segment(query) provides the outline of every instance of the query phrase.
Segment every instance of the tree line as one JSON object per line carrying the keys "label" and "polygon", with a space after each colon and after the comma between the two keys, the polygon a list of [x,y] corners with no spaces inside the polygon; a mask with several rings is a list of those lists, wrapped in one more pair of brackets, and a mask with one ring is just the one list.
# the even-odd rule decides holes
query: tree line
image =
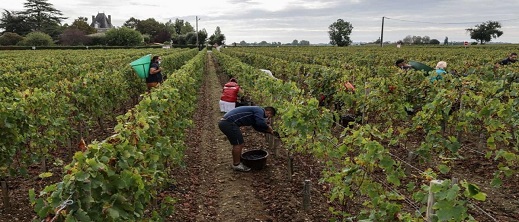
{"label": "tree line", "polygon": [[88,24],[88,18],[84,17],[79,17],[70,25],[66,23],[62,25],[61,22],[68,18],[63,16],[63,13],[45,0],[27,0],[24,4],[24,11],[14,11],[4,10],[0,19],[0,27],[3,31],[0,37],[0,45],[45,46],[57,44],[70,46],[83,45],[102,45],[133,46],[154,43],[161,43],[181,45],[195,45],[198,43],[199,47],[207,43],[210,45],[216,44],[221,45],[225,44],[225,36],[218,26],[212,35],[208,37],[208,32],[204,29],[196,31],[190,23],[180,19],[170,20],[166,23],[162,23],[152,18],[141,20],[131,17],[124,23],[122,27],[110,29],[105,33],[98,33],[96,29]]}

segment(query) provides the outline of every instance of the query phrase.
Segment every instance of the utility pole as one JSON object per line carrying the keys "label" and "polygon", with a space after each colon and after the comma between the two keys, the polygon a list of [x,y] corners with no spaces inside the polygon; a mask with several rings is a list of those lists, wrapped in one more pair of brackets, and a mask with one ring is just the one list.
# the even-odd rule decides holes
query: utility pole
{"label": "utility pole", "polygon": [[380,46],[383,47],[383,34],[384,30],[383,32],[384,28],[384,18],[385,18],[383,15],[382,20],[382,24],[381,33],[380,42]]}
{"label": "utility pole", "polygon": [[198,21],[199,19],[197,15],[196,18],[196,46],[200,51],[199,44],[199,39],[198,34],[199,36],[198,29]]}

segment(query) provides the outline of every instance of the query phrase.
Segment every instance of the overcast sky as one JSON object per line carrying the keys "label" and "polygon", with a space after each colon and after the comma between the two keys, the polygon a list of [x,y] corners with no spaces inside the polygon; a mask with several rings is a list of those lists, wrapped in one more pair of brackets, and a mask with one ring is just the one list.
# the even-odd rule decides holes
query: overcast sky
{"label": "overcast sky", "polygon": [[[313,44],[329,42],[328,26],[340,19],[350,22],[354,28],[350,37],[355,42],[367,42],[377,40],[381,35],[382,17],[386,17],[384,28],[384,41],[397,41],[408,35],[428,36],[441,42],[447,37],[452,41],[472,41],[465,30],[488,20],[500,21],[504,34],[494,42],[506,42],[519,43],[519,0],[438,0],[434,1],[412,0],[248,0],[196,0],[192,1],[156,0],[152,1],[138,0],[47,0],[69,18],[62,23],[70,23],[78,17],[87,17],[89,22],[99,11],[111,16],[112,24],[118,27],[131,17],[143,20],[149,18],[153,18],[162,23],[178,18],[190,23],[196,28],[196,16],[199,16],[198,29],[205,29],[211,36],[218,25],[226,38],[227,44],[244,40],[249,43],[265,41],[272,42],[290,43],[294,40],[306,40]],[[0,0],[0,9],[12,11],[23,10],[24,0]]]}

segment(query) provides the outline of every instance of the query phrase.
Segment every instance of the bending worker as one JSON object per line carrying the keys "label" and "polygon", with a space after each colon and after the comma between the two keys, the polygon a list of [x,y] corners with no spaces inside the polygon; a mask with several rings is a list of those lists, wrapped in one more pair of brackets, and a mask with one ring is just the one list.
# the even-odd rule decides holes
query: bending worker
{"label": "bending worker", "polygon": [[220,120],[218,125],[220,129],[227,137],[232,146],[232,155],[233,163],[232,168],[237,171],[250,171],[250,168],[241,163],[241,156],[244,145],[244,141],[242,133],[240,129],[241,126],[252,126],[255,130],[260,132],[274,134],[272,127],[267,124],[267,118],[270,118],[276,115],[276,109],[272,107],[267,107],[263,108],[258,106],[240,106],[226,113]]}

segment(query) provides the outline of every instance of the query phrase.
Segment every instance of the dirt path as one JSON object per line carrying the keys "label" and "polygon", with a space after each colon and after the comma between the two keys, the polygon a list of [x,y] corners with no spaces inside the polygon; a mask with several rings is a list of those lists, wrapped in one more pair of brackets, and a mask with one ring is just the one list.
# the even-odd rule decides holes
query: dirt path
{"label": "dirt path", "polygon": [[254,180],[254,175],[249,173],[234,172],[231,168],[231,146],[224,135],[219,130],[217,124],[222,115],[219,109],[218,103],[222,86],[218,78],[214,64],[209,58],[208,68],[199,96],[198,108],[194,116],[194,125],[188,134],[188,149],[186,159],[186,169],[182,170],[180,178],[176,178],[178,189],[182,191],[184,200],[177,204],[177,217],[171,221],[247,221],[264,218],[264,207],[261,201],[257,199],[252,184]]}

